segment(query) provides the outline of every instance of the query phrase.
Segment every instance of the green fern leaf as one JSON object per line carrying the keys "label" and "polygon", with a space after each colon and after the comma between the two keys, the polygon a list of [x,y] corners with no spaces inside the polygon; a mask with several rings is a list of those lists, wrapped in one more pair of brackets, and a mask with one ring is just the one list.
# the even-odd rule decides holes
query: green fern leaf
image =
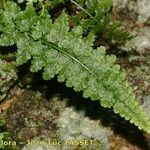
{"label": "green fern leaf", "polygon": [[[105,26],[109,23],[109,18],[110,14],[109,12],[112,6],[112,0],[101,0],[103,1],[95,0],[77,0],[76,2],[73,0],[70,1],[77,6],[79,10],[82,10],[77,14],[79,15],[73,16],[73,20],[77,20],[79,21],[77,21],[85,30],[92,29],[94,31],[99,32],[103,31]],[[82,18],[81,20],[78,20],[79,19],[77,18]]]}
{"label": "green fern leaf", "polygon": [[[72,29],[69,28],[68,18],[66,14],[60,15],[53,23],[49,16],[47,12],[44,12],[42,16],[39,17],[34,11],[33,5],[28,4],[28,5],[25,11],[18,11],[13,19],[11,20],[15,27],[15,31],[11,30],[10,34],[14,35],[9,37],[18,47],[17,54],[17,62],[19,66],[31,59],[31,66],[30,70],[33,72],[43,69],[43,78],[48,81],[57,75],[58,81],[65,82],[68,87],[72,87],[76,91],[83,91],[83,96],[86,98],[90,97],[92,101],[93,100],[99,100],[101,105],[104,107],[111,108],[122,117],[123,117],[133,123],[140,128],[150,133],[150,121],[147,115],[142,108],[135,99],[132,88],[125,79],[125,74],[120,71],[120,67],[115,62],[117,58],[113,55],[105,55],[105,47],[100,47],[96,49],[93,49],[93,42],[95,37],[92,32],[88,36],[83,37],[83,31],[82,27],[78,26]],[[5,27],[7,23],[3,19],[5,12],[9,13],[6,8],[1,15],[2,19],[0,22]],[[2,30],[2,35],[7,35],[7,33]],[[21,23],[25,21],[28,22],[27,24]],[[2,41],[0,36],[1,45],[3,45]],[[39,33],[37,37],[35,33]],[[27,13],[26,11],[30,12],[32,13]]]}
{"label": "green fern leaf", "polygon": [[[76,0],[78,1],[71,0],[72,3],[76,5],[79,9],[80,10],[78,14],[72,17],[73,22],[79,24],[83,27],[85,31],[92,30],[98,33],[103,33],[104,35],[103,37],[108,40],[112,40],[123,41],[131,39],[133,37],[121,26],[120,22],[111,22],[110,15],[111,17],[111,12],[112,4],[113,4],[112,0]],[[112,30],[113,29],[115,30]]]}
{"label": "green fern leaf", "polygon": [[119,66],[115,64],[116,57],[113,55],[109,56],[105,54],[105,48],[103,47],[98,48],[95,50],[92,49],[91,44],[88,45],[84,44],[92,41],[88,38],[86,39],[81,37],[82,33],[82,27],[77,27],[69,31],[67,17],[66,15],[62,15],[55,21],[50,31],[42,41],[47,47],[44,52],[46,55],[45,59],[45,63],[43,77],[46,81],[50,79],[57,75],[58,81],[63,82],[65,81],[68,87],[73,87],[75,91],[83,91],[83,96],[87,98],[89,97],[93,100],[100,100],[101,105],[104,107],[113,108],[115,113],[119,113],[123,117],[136,125],[141,129],[142,128],[149,132],[150,126],[149,118],[146,115],[142,109],[135,100],[132,89],[129,85],[125,79],[124,73],[120,72]]}
{"label": "green fern leaf", "polygon": [[[14,43],[13,39],[11,38],[12,36],[12,34],[15,30],[15,26],[12,20],[16,17],[16,13],[21,9],[16,5],[18,4],[14,3],[8,1],[7,3],[4,3],[5,8],[5,12],[3,13],[1,12],[3,12],[1,8],[0,11],[0,32],[4,33],[2,34],[0,34],[0,45],[4,46],[13,45]],[[5,24],[2,23],[5,22]]]}

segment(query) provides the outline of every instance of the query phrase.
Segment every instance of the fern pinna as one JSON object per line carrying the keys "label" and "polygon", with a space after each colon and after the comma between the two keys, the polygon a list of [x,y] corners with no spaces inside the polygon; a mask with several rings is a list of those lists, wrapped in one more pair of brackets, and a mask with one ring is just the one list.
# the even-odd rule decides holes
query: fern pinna
{"label": "fern pinna", "polygon": [[76,15],[72,15],[71,17],[74,24],[78,24],[83,27],[84,31],[92,30],[93,31],[97,33],[95,34],[102,35],[100,36],[106,40],[113,41],[125,41],[130,39],[133,37],[130,33],[125,30],[119,21],[112,22],[111,20],[112,8],[113,1],[111,0],[79,0],[73,1],[75,0],[70,0],[72,4],[73,4],[78,8],[77,11]]}
{"label": "fern pinna", "polygon": [[31,60],[31,66],[30,68],[31,72],[36,72],[43,69],[43,78],[48,81],[57,75],[58,81],[61,82],[65,82],[67,87],[72,87],[76,91],[83,91],[83,96],[86,98],[90,97],[92,101],[93,100],[99,100],[101,105],[104,107],[112,108],[114,111],[116,113],[133,123],[140,129],[150,132],[150,123],[149,119],[147,115],[142,108],[135,99],[132,89],[128,83],[125,78],[125,73],[121,72],[119,65],[115,64],[116,58],[114,55],[105,55],[105,47],[98,47],[97,49],[93,49],[93,44],[95,37],[93,33],[91,32],[86,36],[83,37],[83,30],[81,26],[77,26],[71,29],[69,27],[68,17],[64,12],[53,22],[49,14],[46,10],[42,9],[42,12],[36,12],[34,7],[32,1],[28,1],[26,8],[22,11],[20,7],[16,3],[11,1],[7,1],[3,6],[3,7],[0,11],[0,46],[6,46],[17,45],[17,50],[16,61],[19,66],[25,63],[29,60]]}

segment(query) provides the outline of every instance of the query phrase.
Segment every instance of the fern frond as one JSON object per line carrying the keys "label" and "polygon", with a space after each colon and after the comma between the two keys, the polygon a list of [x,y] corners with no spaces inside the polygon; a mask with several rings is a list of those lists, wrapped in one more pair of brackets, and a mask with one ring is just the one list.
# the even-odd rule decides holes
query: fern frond
{"label": "fern frond", "polygon": [[[74,22],[76,22],[80,24],[86,31],[88,30],[92,30],[99,33],[102,32],[104,32],[104,38],[110,40],[124,41],[127,40],[131,39],[133,37],[124,29],[123,29],[120,22],[112,22],[110,18],[111,14],[112,2],[113,4],[112,0],[75,0],[77,1],[71,0],[71,2],[77,6],[79,10],[80,10],[78,14],[72,17]],[[112,30],[113,29],[115,30]]]}
{"label": "fern frond", "polygon": [[81,20],[79,20],[81,26],[86,30],[91,29],[97,32],[100,32],[104,30],[104,28],[109,22],[110,13],[109,12],[112,6],[112,0],[101,0],[103,1],[95,0],[76,0],[78,1],[71,0],[72,3],[75,4],[80,11],[79,12],[76,17],[75,15],[73,18],[81,18]]}
{"label": "fern frond", "polygon": [[123,41],[132,39],[133,37],[134,36],[130,35],[130,33],[125,30],[124,29],[121,25],[122,24],[118,21],[114,22],[110,22],[106,27],[106,31],[108,33],[104,35],[105,38],[109,40],[112,40]]}
{"label": "fern frond", "polygon": [[[120,67],[115,62],[117,58],[113,55],[106,55],[104,47],[98,47],[97,49],[93,49],[93,43],[95,36],[91,33],[85,37],[83,37],[83,30],[81,26],[78,26],[72,29],[69,28],[68,18],[69,17],[65,14],[60,15],[53,23],[46,11],[41,17],[36,14],[32,5],[28,5],[24,11],[19,11],[8,18],[4,18],[5,14],[12,13],[13,10],[7,10],[7,6],[1,15],[2,19],[0,21],[4,28],[8,28],[7,23],[11,24],[12,29],[7,32],[3,29],[0,38],[0,45],[4,46],[8,46],[14,42],[18,47],[17,54],[17,62],[19,66],[31,59],[31,66],[30,70],[33,72],[43,69],[43,78],[48,81],[57,75],[58,81],[61,82],[66,82],[66,86],[71,87],[76,91],[83,91],[83,96],[86,98],[90,97],[92,101],[93,100],[99,100],[101,105],[104,107],[111,108],[122,117],[123,117],[133,123],[140,128],[150,133],[150,121],[147,115],[142,108],[135,99],[132,88],[125,79],[125,74],[120,71]],[[11,43],[3,41],[3,36],[7,36],[8,39],[12,41]],[[13,9],[16,9],[16,5],[12,2],[8,2],[7,5],[14,5]]]}

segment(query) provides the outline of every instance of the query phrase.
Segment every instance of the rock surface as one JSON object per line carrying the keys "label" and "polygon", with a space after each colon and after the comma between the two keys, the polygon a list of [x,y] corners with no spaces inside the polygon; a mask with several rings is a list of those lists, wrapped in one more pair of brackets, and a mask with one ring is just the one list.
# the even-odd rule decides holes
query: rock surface
{"label": "rock surface", "polygon": [[7,95],[7,93],[11,87],[17,79],[17,73],[15,69],[14,69],[15,67],[14,62],[6,62],[5,60],[1,60],[0,58],[0,101],[2,101]]}
{"label": "rock surface", "polygon": [[[73,107],[67,107],[67,103],[68,99],[60,99],[58,95],[49,100],[45,100],[39,92],[23,91],[18,97],[14,103],[9,109],[4,116],[6,121],[8,131],[12,133],[16,141],[23,143],[22,146],[24,147],[23,150],[52,150],[56,149],[65,150],[74,150],[78,149],[83,150],[89,148],[92,150],[98,149],[105,150],[109,150],[110,148],[109,138],[112,134],[111,130],[101,125],[99,121],[93,120],[85,116],[84,111],[78,111]],[[55,141],[57,142],[61,141],[61,145],[57,145],[49,144],[51,140],[51,144]],[[45,142],[44,144],[41,142]]]}
{"label": "rock surface", "polygon": [[[150,21],[150,12],[149,14],[150,6],[150,1],[148,0],[121,0],[123,1],[117,0],[113,0],[113,9],[114,15],[118,15],[120,20],[126,24],[125,26],[130,33],[135,37],[129,41],[128,41],[120,47],[119,48],[124,50],[127,51],[136,51],[140,53],[142,51],[144,51],[148,49],[150,50],[150,27],[149,29]],[[123,19],[125,20],[122,20]]]}

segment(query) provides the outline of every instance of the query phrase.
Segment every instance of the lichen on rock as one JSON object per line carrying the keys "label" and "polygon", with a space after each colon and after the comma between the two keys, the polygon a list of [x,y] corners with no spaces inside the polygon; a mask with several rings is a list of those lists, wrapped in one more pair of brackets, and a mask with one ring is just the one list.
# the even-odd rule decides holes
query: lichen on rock
{"label": "lichen on rock", "polygon": [[150,95],[146,96],[142,99],[144,99],[143,102],[144,100],[143,107],[145,111],[145,113],[146,111],[148,115],[150,118]]}
{"label": "lichen on rock", "polygon": [[[16,99],[10,108],[5,112],[4,116],[6,123],[6,127],[9,132],[11,132],[16,141],[23,143],[24,144],[19,146],[23,148],[22,150],[56,150],[78,150],[76,149],[83,150],[89,148],[92,150],[98,149],[105,150],[109,150],[110,148],[109,136],[113,135],[112,134],[112,130],[108,128],[101,125],[99,120],[93,120],[85,116],[85,111],[78,111],[72,106],[67,106],[69,99],[60,97],[58,94],[49,99],[45,99],[41,93],[28,90],[23,91]],[[61,145],[49,144],[39,144],[35,142],[43,143],[44,142],[50,143],[51,142],[57,141],[55,142],[61,141]],[[27,144],[32,142],[35,144]]]}
{"label": "lichen on rock", "polygon": [[147,24],[150,24],[150,13],[148,13],[150,10],[150,1],[148,0],[138,0],[137,3],[139,15],[138,16],[138,20],[139,22],[143,22]]}
{"label": "lichen on rock", "polygon": [[[79,148],[79,147],[84,150],[85,149],[87,149],[87,147],[92,150],[99,149],[103,150],[107,150],[110,149],[110,145],[108,139],[108,138],[112,133],[110,129],[102,126],[99,121],[90,120],[89,118],[84,116],[84,112],[77,112],[72,108],[66,108],[61,114],[58,120],[58,125],[59,129],[58,132],[61,140],[66,141],[72,141],[72,144],[69,145],[64,145],[64,150],[70,150],[72,146],[72,145],[75,141],[80,141],[88,140],[88,145],[82,144],[84,145],[76,145],[76,149],[75,147],[74,150]],[[92,143],[89,142],[92,141]]]}
{"label": "lichen on rock", "polygon": [[[136,51],[140,53],[142,51],[146,51],[144,50],[150,49],[150,29],[148,26],[150,23],[150,13],[148,13],[150,8],[150,1],[148,0],[122,0],[124,1],[117,0],[113,0],[113,15],[119,17],[120,20],[124,21],[126,27],[133,37],[132,39],[118,46],[116,46],[120,49],[127,51]],[[123,18],[124,20],[121,19]]]}
{"label": "lichen on rock", "polygon": [[135,36],[134,38],[129,41],[127,41],[125,45],[121,46],[121,48],[127,51],[132,51],[130,50],[139,51],[137,52],[143,51],[149,49],[150,49],[150,41],[149,43],[150,39],[150,28],[146,27],[142,28],[137,29],[137,28],[132,31],[132,32]]}
{"label": "lichen on rock", "polygon": [[0,101],[2,101],[6,96],[8,91],[17,79],[17,73],[15,67],[15,63],[13,62],[8,62],[4,60],[1,60],[0,58]]}

